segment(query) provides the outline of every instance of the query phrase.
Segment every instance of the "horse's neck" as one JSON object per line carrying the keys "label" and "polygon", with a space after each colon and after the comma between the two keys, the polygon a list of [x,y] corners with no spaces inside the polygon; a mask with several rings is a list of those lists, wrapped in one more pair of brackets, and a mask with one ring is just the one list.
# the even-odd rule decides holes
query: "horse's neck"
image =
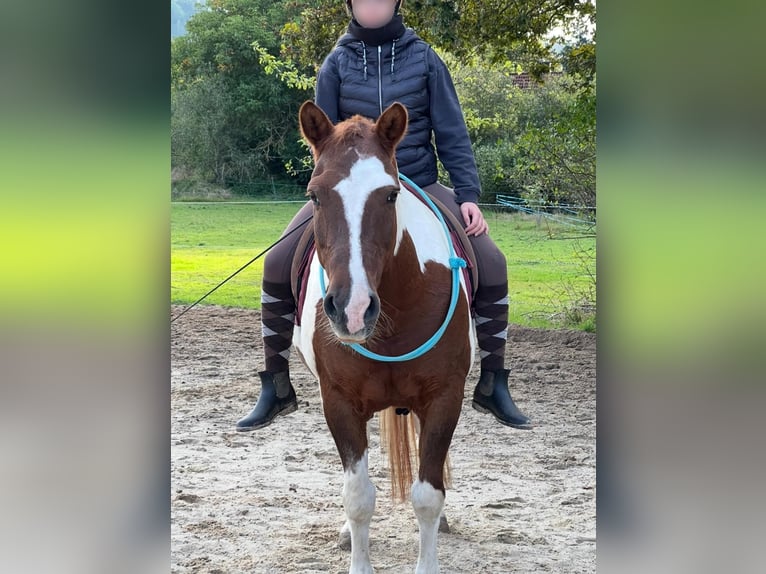
{"label": "horse's neck", "polygon": [[397,201],[397,244],[393,255],[385,267],[378,291],[386,321],[381,321],[379,334],[382,338],[411,337],[424,341],[434,333],[443,319],[443,312],[434,311],[446,308],[450,295],[449,246],[447,237],[439,221],[426,205],[407,191],[403,191]]}
{"label": "horse's neck", "polygon": [[396,206],[397,218],[397,233],[395,257],[401,246],[405,236],[409,236],[414,245],[421,273],[425,271],[425,265],[426,261],[432,261],[449,267],[449,250],[448,239],[438,219],[427,205],[407,190],[402,190]]}
{"label": "horse's neck", "polygon": [[426,205],[407,191],[402,191],[396,205],[397,221],[397,241],[394,253],[387,263],[379,286],[378,293],[386,320],[381,322],[380,336],[384,338],[408,335],[425,340],[436,330],[444,314],[434,314],[432,310],[445,308],[450,297],[449,250],[446,236],[437,218]]}

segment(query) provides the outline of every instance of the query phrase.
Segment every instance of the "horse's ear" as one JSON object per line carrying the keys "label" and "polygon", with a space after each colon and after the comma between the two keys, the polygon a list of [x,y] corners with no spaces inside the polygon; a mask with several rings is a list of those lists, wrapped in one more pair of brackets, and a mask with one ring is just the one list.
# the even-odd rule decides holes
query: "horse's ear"
{"label": "horse's ear", "polygon": [[395,102],[385,110],[378,119],[375,125],[375,131],[384,146],[392,150],[394,149],[404,136],[407,130],[408,120],[408,115],[405,106],[398,102]]}
{"label": "horse's ear", "polygon": [[324,112],[313,102],[309,100],[302,104],[299,113],[299,122],[302,135],[315,151],[321,144],[332,132],[334,128],[333,124]]}

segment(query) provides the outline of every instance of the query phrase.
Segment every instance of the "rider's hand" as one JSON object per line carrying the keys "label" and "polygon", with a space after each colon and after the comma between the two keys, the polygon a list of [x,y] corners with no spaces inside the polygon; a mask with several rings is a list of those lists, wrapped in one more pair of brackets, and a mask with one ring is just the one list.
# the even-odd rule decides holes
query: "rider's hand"
{"label": "rider's hand", "polygon": [[460,210],[466,225],[465,231],[469,236],[473,235],[478,236],[484,233],[488,233],[488,225],[480,209],[476,203],[469,202],[460,203]]}

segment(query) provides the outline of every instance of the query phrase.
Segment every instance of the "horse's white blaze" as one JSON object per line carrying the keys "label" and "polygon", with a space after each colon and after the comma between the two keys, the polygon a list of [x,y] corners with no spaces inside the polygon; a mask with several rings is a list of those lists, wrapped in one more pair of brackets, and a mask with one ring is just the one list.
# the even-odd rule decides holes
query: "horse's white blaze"
{"label": "horse's white blaze", "polygon": [[444,505],[444,495],[440,490],[436,490],[431,484],[418,480],[413,484],[411,492],[412,504],[419,523],[420,539],[420,547],[416,574],[435,574],[439,572],[437,549],[437,541],[439,521]]}
{"label": "horse's white blaze", "polygon": [[357,160],[351,168],[349,176],[338,183],[335,188],[342,200],[349,233],[350,248],[349,265],[349,274],[351,282],[351,295],[345,311],[348,320],[347,329],[351,335],[359,331],[364,327],[364,314],[370,303],[370,289],[362,255],[361,230],[365,205],[371,193],[380,187],[398,184],[386,171],[383,163],[376,157],[365,157]]}
{"label": "horse's white blaze", "polygon": [[313,339],[316,326],[316,313],[317,303],[322,300],[321,289],[318,278],[319,270],[319,260],[315,253],[310,264],[310,275],[311,279],[307,285],[304,305],[301,318],[301,326],[295,326],[293,337],[293,343],[300,352],[306,364],[313,374],[318,380],[318,374],[315,355],[313,345]]}
{"label": "horse's white blaze", "polygon": [[374,511],[376,494],[375,488],[368,475],[368,452],[366,449],[362,458],[349,468],[344,474],[343,502],[351,534],[352,552],[351,559],[350,574],[372,574],[373,570],[370,562],[369,551],[369,525]]}

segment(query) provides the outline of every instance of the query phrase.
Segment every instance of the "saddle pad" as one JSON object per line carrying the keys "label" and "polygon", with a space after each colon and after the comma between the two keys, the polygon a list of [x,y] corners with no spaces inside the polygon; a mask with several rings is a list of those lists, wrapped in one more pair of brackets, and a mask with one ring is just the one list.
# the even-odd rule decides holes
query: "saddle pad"
{"label": "saddle pad", "polygon": [[307,283],[308,283],[310,263],[315,251],[314,234],[314,222],[313,218],[306,226],[297,245],[295,253],[293,257],[291,271],[291,287],[297,309],[294,320],[296,325],[300,325],[301,316],[304,304]]}

